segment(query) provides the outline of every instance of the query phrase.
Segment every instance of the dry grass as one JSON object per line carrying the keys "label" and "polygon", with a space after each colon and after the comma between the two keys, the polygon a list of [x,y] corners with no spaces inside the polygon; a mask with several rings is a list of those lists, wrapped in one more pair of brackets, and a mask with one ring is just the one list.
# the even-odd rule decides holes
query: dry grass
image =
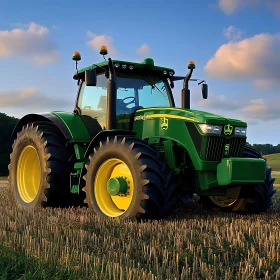
{"label": "dry grass", "polygon": [[280,171],[276,171],[272,172],[272,177],[276,179],[274,185],[279,186],[280,186]]}
{"label": "dry grass", "polygon": [[273,171],[280,171],[280,153],[275,153],[277,154],[273,154],[262,156],[267,159],[267,164],[271,167]]}
{"label": "dry grass", "polygon": [[[280,279],[280,193],[279,188],[274,198],[274,205],[267,214],[245,216],[206,211],[196,204],[180,211],[176,210],[168,220],[158,222],[136,223],[128,221],[124,222],[119,220],[103,219],[90,213],[85,209],[44,209],[25,211],[19,211],[11,201],[7,187],[2,187],[0,191],[0,244],[15,251],[20,252],[27,258],[44,262],[44,269],[48,268],[54,270],[63,267],[71,273],[76,273],[75,279],[167,279]],[[35,279],[47,279],[43,276]]]}

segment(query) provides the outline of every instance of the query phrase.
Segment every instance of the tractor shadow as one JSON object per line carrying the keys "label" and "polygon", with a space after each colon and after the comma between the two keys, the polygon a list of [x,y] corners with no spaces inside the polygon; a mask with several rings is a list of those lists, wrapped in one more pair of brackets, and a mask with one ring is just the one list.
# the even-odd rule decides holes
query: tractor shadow
{"label": "tractor shadow", "polygon": [[202,205],[198,202],[196,201],[192,201],[194,202],[182,203],[178,203],[174,208],[168,219],[172,220],[176,219],[178,220],[182,220],[196,218],[196,219],[199,217],[203,218],[212,216],[213,217],[217,217],[217,215],[222,216],[227,216],[229,213],[224,212],[217,208],[208,208]]}

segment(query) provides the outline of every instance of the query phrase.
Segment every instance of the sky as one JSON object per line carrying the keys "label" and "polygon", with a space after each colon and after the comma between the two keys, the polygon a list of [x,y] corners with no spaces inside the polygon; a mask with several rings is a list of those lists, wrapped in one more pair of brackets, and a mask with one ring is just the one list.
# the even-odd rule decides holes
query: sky
{"label": "sky", "polygon": [[[175,0],[168,2],[157,0],[144,0],[138,1],[118,0],[97,1],[93,0],[76,1],[32,0],[10,0],[1,2],[0,17],[0,64],[1,68],[0,89],[0,111],[19,118],[29,113],[55,111],[73,111],[77,89],[77,82],[72,78],[76,68],[72,58],[73,51],[80,51],[82,59],[79,63],[79,68],[103,61],[98,51],[101,45],[107,45],[110,58],[139,62],[148,57],[153,58],[156,65],[174,68],[176,75],[186,76],[188,61],[193,60],[197,63],[192,78],[206,79],[209,89],[209,96],[207,100],[202,99],[200,88],[196,83],[191,83],[191,108],[214,113],[243,120],[248,123],[248,143],[269,143],[277,146],[280,141],[280,0],[201,0],[197,1]],[[177,81],[173,92],[177,107],[181,106],[180,93],[183,81]]]}

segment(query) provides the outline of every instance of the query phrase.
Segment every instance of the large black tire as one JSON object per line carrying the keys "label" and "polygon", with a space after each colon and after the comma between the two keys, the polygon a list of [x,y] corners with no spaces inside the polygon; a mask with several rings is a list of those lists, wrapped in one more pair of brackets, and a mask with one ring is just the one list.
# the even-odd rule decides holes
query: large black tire
{"label": "large black tire", "polygon": [[[173,171],[168,166],[165,160],[161,158],[160,153],[151,146],[146,141],[133,137],[109,137],[105,140],[101,141],[99,146],[97,146],[89,157],[89,161],[86,164],[87,171],[84,177],[85,185],[83,189],[86,193],[86,197],[85,201],[88,205],[89,209],[95,213],[102,216],[110,216],[100,208],[97,202],[95,194],[95,190],[98,186],[93,185],[97,177],[97,173],[100,167],[105,162],[112,159],[118,159],[125,163],[131,172],[134,186],[134,191],[129,206],[117,217],[121,219],[129,218],[138,220],[155,219],[160,219],[168,216],[171,212],[176,199],[173,195],[176,185],[173,175]],[[106,182],[100,187],[106,191]],[[111,195],[104,193],[109,196],[110,202],[113,201]]]}
{"label": "large black tire", "polygon": [[[26,209],[49,206],[54,207],[63,207],[68,205],[68,199],[70,191],[70,176],[71,164],[69,160],[71,153],[65,146],[66,142],[65,138],[57,128],[48,123],[37,122],[26,124],[18,134],[12,146],[13,150],[10,156],[9,173],[9,181],[13,198],[18,207]],[[18,164],[21,153],[26,163]],[[23,179],[18,178],[18,169],[22,169],[19,173]],[[35,188],[31,197],[32,187]],[[37,168],[32,166],[37,162]],[[29,165],[29,169],[24,167],[24,165]],[[28,199],[27,193],[30,194]],[[30,153],[23,152],[24,150]],[[31,158],[33,152],[33,158]]]}
{"label": "large black tire", "polygon": [[[259,184],[253,187],[246,186],[243,189],[241,185],[241,190],[238,199],[231,205],[227,207],[219,207],[222,210],[228,212],[232,212],[248,214],[256,214],[266,212],[271,205],[272,207],[272,197],[276,191],[273,186],[275,179],[271,177],[271,169],[266,165],[266,178],[264,184]],[[252,148],[246,146],[244,147],[243,156],[245,158],[262,158],[262,156]],[[206,207],[210,208],[214,207],[218,207],[209,197],[201,197],[199,202]]]}

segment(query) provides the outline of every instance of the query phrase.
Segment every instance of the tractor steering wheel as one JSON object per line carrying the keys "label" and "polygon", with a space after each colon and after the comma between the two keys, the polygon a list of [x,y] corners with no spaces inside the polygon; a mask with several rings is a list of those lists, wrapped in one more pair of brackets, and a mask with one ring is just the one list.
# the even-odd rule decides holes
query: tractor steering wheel
{"label": "tractor steering wheel", "polygon": [[86,106],[82,109],[87,110],[94,110],[93,107],[89,106]]}
{"label": "tractor steering wheel", "polygon": [[[136,101],[134,96],[129,96],[131,97],[127,97],[121,100],[121,103],[122,101],[125,106],[127,109],[127,106],[133,103],[137,103],[134,101]],[[133,100],[127,103],[123,102],[128,99],[132,99]]]}

